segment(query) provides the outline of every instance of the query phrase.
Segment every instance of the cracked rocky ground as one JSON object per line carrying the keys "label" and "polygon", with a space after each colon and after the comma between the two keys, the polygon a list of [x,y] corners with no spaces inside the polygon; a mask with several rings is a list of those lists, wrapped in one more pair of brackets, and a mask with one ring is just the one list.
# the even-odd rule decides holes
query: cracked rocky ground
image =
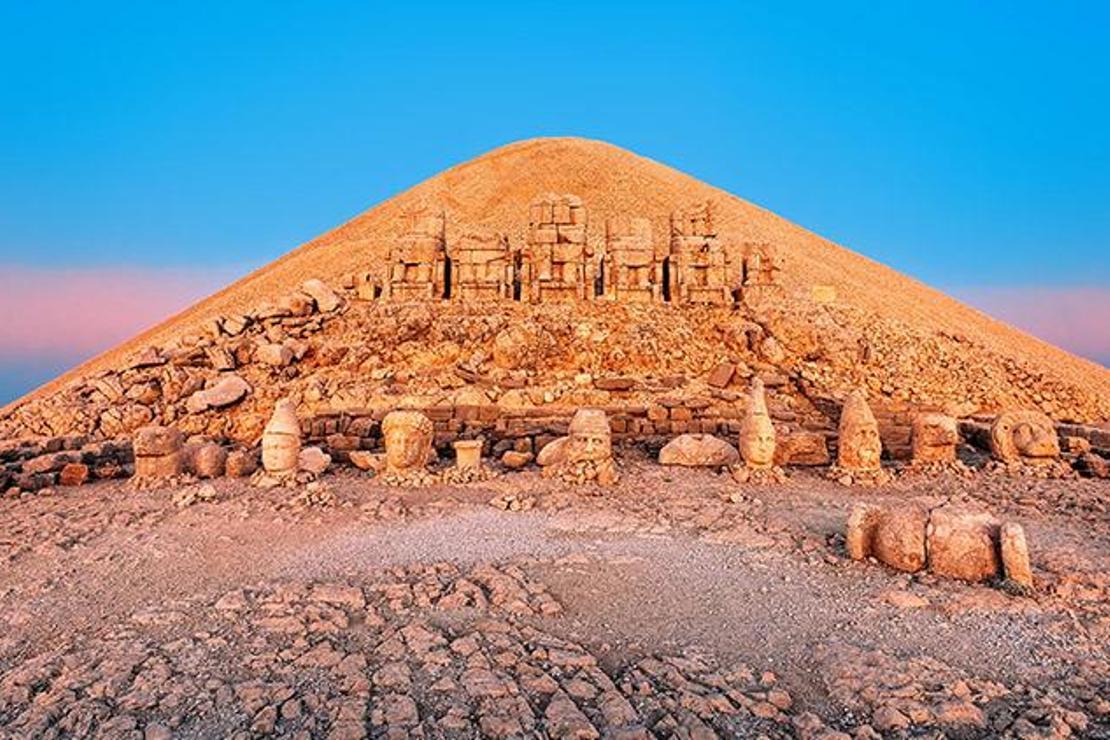
{"label": "cracked rocky ground", "polygon": [[[742,486],[706,470],[677,471],[625,458],[620,484],[611,490],[572,488],[522,472],[476,485],[409,490],[385,487],[350,473],[325,477],[329,495],[306,498],[284,489],[261,491],[229,478],[214,482],[214,500],[108,482],[1,501],[3,571],[0,576],[0,733],[9,737],[796,737],[1110,737],[1110,605],[1107,598],[1110,533],[1106,526],[1110,487],[1104,481],[1011,479],[999,476],[902,479],[878,489],[850,489],[802,472],[782,486]],[[847,560],[842,535],[845,516],[856,500],[888,503],[923,494],[972,501],[1025,526],[1039,588],[1032,597]],[[535,500],[529,512],[504,512],[486,502],[506,494]]]}

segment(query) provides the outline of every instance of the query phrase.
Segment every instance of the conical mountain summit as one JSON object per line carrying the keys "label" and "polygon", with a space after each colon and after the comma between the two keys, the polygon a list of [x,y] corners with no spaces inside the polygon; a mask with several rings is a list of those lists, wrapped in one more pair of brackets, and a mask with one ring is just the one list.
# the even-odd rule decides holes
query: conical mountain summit
{"label": "conical mountain summit", "polygon": [[750,378],[762,379],[775,424],[798,431],[832,433],[841,401],[857,388],[867,395],[892,454],[908,449],[909,419],[916,410],[940,410],[962,418],[1012,408],[1039,409],[1058,421],[1099,422],[1110,418],[1110,372],[1004,325],[928,287],[740,199],[661,164],[602,142],[563,138],[521,141],[458,165],[373,208],[5,408],[0,416],[0,438],[77,436],[95,440],[126,436],[147,423],[174,424],[184,432],[254,444],[278,398],[292,398],[311,438],[326,439],[333,453],[366,445],[385,411],[400,407],[424,409],[436,423],[439,442],[461,434],[485,434],[503,442],[555,432],[567,409],[588,405],[610,409],[617,438],[662,438],[685,431],[728,432],[738,427]]}

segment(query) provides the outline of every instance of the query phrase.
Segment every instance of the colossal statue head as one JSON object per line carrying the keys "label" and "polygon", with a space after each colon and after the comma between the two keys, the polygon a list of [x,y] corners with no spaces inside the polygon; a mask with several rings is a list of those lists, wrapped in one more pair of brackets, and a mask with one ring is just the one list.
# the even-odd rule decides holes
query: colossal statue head
{"label": "colossal statue head", "polygon": [[387,470],[391,472],[401,472],[422,468],[426,465],[430,455],[434,429],[432,422],[421,413],[413,411],[392,411],[382,420],[382,431],[385,444]]}
{"label": "colossal statue head", "polygon": [[879,470],[881,466],[880,458],[882,448],[878,425],[863,393],[857,390],[849,395],[843,406],[838,431],[838,466],[848,470]]}
{"label": "colossal statue head", "polygon": [[948,415],[937,413],[919,413],[913,419],[911,431],[912,459],[915,463],[951,462],[956,460],[956,447],[959,441],[958,427],[955,419]]}
{"label": "colossal statue head", "polygon": [[999,460],[1005,462],[1015,462],[1023,459],[1034,460],[1046,460],[1058,457],[1060,453],[1059,441],[1052,420],[1044,414],[1036,411],[1015,411],[1001,414],[996,418],[991,430],[991,447],[993,455]]}
{"label": "colossal statue head", "polygon": [[599,462],[612,458],[611,432],[607,416],[604,411],[597,409],[579,409],[573,417],[569,425],[566,452],[566,460],[571,463],[590,461]]}
{"label": "colossal statue head", "polygon": [[768,468],[773,465],[776,442],[776,432],[767,410],[764,388],[761,380],[757,377],[753,382],[747,410],[741,425],[739,440],[739,449],[746,466],[754,468]]}
{"label": "colossal statue head", "polygon": [[297,471],[298,457],[301,446],[301,431],[294,403],[287,398],[278,401],[271,417],[264,430],[262,438],[262,460],[264,469],[269,473],[279,474]]}

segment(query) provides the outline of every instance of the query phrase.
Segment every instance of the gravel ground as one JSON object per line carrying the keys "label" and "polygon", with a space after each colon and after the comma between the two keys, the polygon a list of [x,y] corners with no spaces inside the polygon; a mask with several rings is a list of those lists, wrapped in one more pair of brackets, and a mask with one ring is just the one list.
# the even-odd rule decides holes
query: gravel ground
{"label": "gravel ground", "polygon": [[[314,608],[284,596],[338,583],[366,595],[383,594],[381,625],[363,634],[364,617],[336,616],[327,640],[370,675],[388,663],[390,633],[427,622],[450,635],[491,639],[481,614],[504,620],[518,659],[503,676],[516,709],[471,702],[452,706],[463,736],[527,733],[557,737],[563,710],[603,735],[618,736],[630,728],[660,737],[704,728],[720,735],[819,736],[822,732],[941,733],[957,736],[1028,735],[1033,732],[1108,735],[1108,531],[1103,514],[1110,485],[1088,481],[1035,482],[997,478],[908,481],[865,493],[800,473],[783,486],[744,489],[737,503],[725,499],[737,486],[707,470],[675,473],[631,461],[614,491],[567,490],[527,472],[480,486],[399,491],[350,474],[328,477],[328,506],[293,506],[291,491],[258,491],[235,481],[216,482],[216,500],[177,508],[172,490],[137,491],[113,482],[0,503],[8,534],[0,543],[8,565],[0,575],[0,725],[90,737],[166,729],[173,736],[261,733],[326,737],[340,727],[329,700],[363,702],[346,728],[353,736],[426,733],[450,711],[428,688],[449,674],[460,681],[470,664],[424,665],[437,660],[417,650],[403,699],[349,691],[348,677],[313,694],[298,661],[322,644],[305,615]],[[854,500],[892,501],[936,491],[990,505],[1000,517],[1020,520],[1030,534],[1039,589],[1033,598],[1014,597],[991,587],[902,574],[845,558],[838,528]],[[221,702],[219,686],[238,687],[234,664],[254,661],[278,618],[305,621],[265,670],[302,704],[295,721],[280,714],[284,702]],[[136,671],[127,672],[115,696],[96,693],[66,672],[75,664],[95,673],[137,651],[142,666],[182,640],[191,641],[190,660],[168,666],[155,699],[132,706],[118,697],[136,692]],[[535,638],[568,641],[597,664],[588,689],[532,653]],[[535,669],[563,683],[570,706],[526,688]],[[689,693],[708,696],[743,671],[728,706],[691,708]],[[509,513],[484,503],[506,491],[536,499],[532,511]],[[422,599],[419,583],[438,567],[435,593],[455,594],[478,582],[479,597]],[[632,708],[619,720],[602,711],[609,681]],[[249,594],[236,621],[215,605]],[[770,705],[764,672],[790,700]],[[188,713],[174,697],[187,685],[196,696]],[[49,679],[26,677],[27,666],[54,666]],[[389,600],[395,588],[412,589],[404,608]],[[502,581],[517,583],[521,598],[506,596]],[[279,720],[268,724],[265,706],[274,706]]]}

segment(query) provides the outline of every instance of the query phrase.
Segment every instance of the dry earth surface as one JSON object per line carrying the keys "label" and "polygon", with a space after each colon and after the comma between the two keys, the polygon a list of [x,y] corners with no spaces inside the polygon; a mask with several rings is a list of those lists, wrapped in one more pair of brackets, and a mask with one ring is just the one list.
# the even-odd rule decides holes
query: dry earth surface
{"label": "dry earth surface", "polygon": [[[621,459],[623,478],[615,489],[568,488],[528,471],[465,487],[388,488],[352,471],[329,476],[313,497],[285,489],[262,491],[230,478],[182,489],[137,490],[117,480],[0,500],[5,527],[0,546],[0,735],[11,737],[730,737],[1110,737],[1109,485],[1106,481],[1013,479],[1002,476],[902,478],[880,489],[850,489],[801,471],[782,486],[741,486],[711,471],[663,469],[629,451]],[[1029,533],[1038,588],[1033,596],[1011,594],[1000,588],[899,573],[845,557],[842,532],[847,511],[861,498],[889,504],[922,493],[982,504]],[[486,502],[506,494],[536,503],[528,512],[501,511]]]}

